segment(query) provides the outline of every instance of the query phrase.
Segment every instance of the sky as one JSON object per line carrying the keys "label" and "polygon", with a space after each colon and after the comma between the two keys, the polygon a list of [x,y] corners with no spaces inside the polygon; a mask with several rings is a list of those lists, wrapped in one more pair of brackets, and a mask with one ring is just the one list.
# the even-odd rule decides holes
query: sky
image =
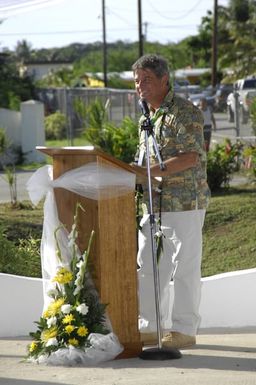
{"label": "sky", "polygon": [[[93,43],[102,40],[102,0],[0,0],[0,38],[0,51],[6,48],[14,50],[18,41],[25,40],[30,44],[32,49],[63,47],[72,43]],[[148,41],[157,41],[164,44],[171,42],[176,43],[188,36],[197,34],[202,17],[207,15],[207,10],[213,10],[214,0],[141,0],[142,8],[142,19],[143,33]],[[105,0],[106,28],[106,42],[113,42],[120,40],[133,42],[138,40],[138,0]],[[219,5],[228,6],[228,0],[218,0]],[[17,4],[23,3],[21,8],[17,9]],[[31,6],[32,1],[37,5]]]}

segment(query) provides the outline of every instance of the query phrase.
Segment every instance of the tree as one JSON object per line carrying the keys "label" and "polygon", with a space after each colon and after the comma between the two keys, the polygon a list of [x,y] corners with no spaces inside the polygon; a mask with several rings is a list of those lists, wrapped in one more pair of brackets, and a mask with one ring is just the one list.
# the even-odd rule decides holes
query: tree
{"label": "tree", "polygon": [[66,86],[70,87],[73,85],[74,81],[74,74],[73,70],[66,68],[61,68],[60,70],[53,72],[52,72],[47,76],[42,79],[37,81],[35,86],[42,87],[66,87]]}
{"label": "tree", "polygon": [[23,41],[18,41],[18,42],[15,49],[15,54],[21,64],[22,63],[29,61],[31,57],[31,44],[26,41],[27,40],[21,40]]}
{"label": "tree", "polygon": [[220,60],[220,65],[223,67],[228,67],[233,69],[234,73],[232,80],[250,75],[256,73],[256,49],[255,45],[256,33],[255,23],[256,19],[256,9],[255,2],[250,2],[246,0],[231,0],[230,5],[226,10],[226,12],[223,12],[219,15],[220,25],[223,32],[225,29],[226,42],[222,41],[223,44],[220,43],[219,48],[223,54]]}
{"label": "tree", "polygon": [[249,2],[248,0],[230,0],[230,8],[232,17],[236,23],[242,23],[248,21],[250,17]]}
{"label": "tree", "polygon": [[[233,80],[256,72],[256,48],[255,44],[256,36],[256,0],[230,0],[228,7],[218,6],[218,34],[217,38],[218,50],[218,70],[224,72],[226,68],[234,70]],[[73,71],[64,70],[51,75],[44,84],[44,86],[72,86],[86,72],[103,72],[102,42],[98,42],[87,44],[76,43],[60,48],[33,50],[28,42],[24,40],[17,43],[15,54],[9,52],[9,57],[25,61],[60,61],[73,63]],[[213,13],[209,11],[202,19],[197,34],[189,37],[176,44],[172,43],[164,44],[157,42],[144,41],[144,53],[157,53],[167,58],[170,67],[173,71],[180,68],[191,66],[195,68],[211,67],[211,58],[213,26]],[[131,70],[131,66],[138,57],[138,42],[116,41],[118,42],[108,44],[108,72],[121,72]],[[118,76],[112,78],[110,86],[117,88],[125,88],[124,84]],[[8,105],[10,94],[3,97],[3,90],[0,88],[0,104],[4,99]],[[16,87],[21,87],[18,80],[16,84],[10,83],[10,88],[17,96]],[[4,70],[0,67],[0,87],[4,74]],[[18,71],[13,67],[13,76]]]}
{"label": "tree", "polygon": [[34,86],[31,79],[27,78],[28,77],[22,78],[19,75],[16,64],[11,55],[7,54],[5,55],[1,55],[0,59],[1,63],[0,68],[0,107],[5,108],[11,108],[15,106],[16,109],[19,109],[19,101],[24,101],[33,98],[34,94]]}
{"label": "tree", "polygon": [[213,19],[212,14],[209,10],[206,17],[202,17],[202,21],[200,26],[198,35],[192,36],[187,38],[186,40],[189,50],[191,53],[191,65],[194,67],[210,67],[211,63],[211,57],[212,37],[213,29],[212,25]]}

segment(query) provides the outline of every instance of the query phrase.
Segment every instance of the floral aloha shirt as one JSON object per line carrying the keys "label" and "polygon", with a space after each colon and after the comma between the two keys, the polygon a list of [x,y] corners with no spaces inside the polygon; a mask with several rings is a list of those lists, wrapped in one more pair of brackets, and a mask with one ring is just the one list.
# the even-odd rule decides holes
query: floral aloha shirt
{"label": "floral aloha shirt", "polygon": [[[206,209],[210,196],[210,191],[207,184],[206,161],[206,153],[204,149],[203,130],[203,119],[201,111],[189,101],[175,94],[170,90],[159,109],[155,111],[150,111],[150,116],[153,127],[153,134],[159,146],[160,153],[163,161],[175,155],[179,152],[194,151],[198,152],[200,156],[200,161],[197,167],[186,170],[167,177],[162,178],[162,182],[160,183],[161,197],[154,193],[154,210],[159,210],[161,201],[161,212],[176,211],[183,211],[199,209]],[[145,166],[146,162],[145,130],[141,128],[146,117],[142,116],[139,123],[139,144],[136,159],[142,159],[141,164]],[[158,157],[156,156],[151,134],[149,134],[149,141],[150,160],[151,164],[158,163]],[[144,203],[148,203],[147,185],[143,186],[143,197]]]}

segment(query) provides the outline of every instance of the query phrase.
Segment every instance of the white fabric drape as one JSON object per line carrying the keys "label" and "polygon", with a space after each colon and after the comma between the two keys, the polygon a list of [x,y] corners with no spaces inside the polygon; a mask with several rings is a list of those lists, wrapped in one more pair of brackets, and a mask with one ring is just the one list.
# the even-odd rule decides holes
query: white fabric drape
{"label": "white fabric drape", "polygon": [[[136,176],[128,171],[104,165],[100,165],[95,162],[92,162],[85,165],[67,172],[62,175],[53,181],[53,173],[52,166],[48,165],[40,168],[33,174],[27,183],[27,189],[31,200],[34,205],[37,205],[43,197],[46,197],[44,205],[44,220],[41,247],[41,254],[42,274],[44,285],[44,308],[46,308],[49,302],[49,298],[47,293],[51,288],[51,280],[55,275],[59,262],[56,253],[56,246],[54,236],[54,232],[60,225],[53,189],[57,187],[66,189],[88,198],[96,200],[113,198],[134,191]],[[68,235],[63,227],[58,233],[58,239],[61,249],[67,251]],[[71,257],[67,252],[66,256],[68,264]]]}
{"label": "white fabric drape", "polygon": [[[54,236],[54,231],[60,226],[54,194],[54,187],[63,188],[76,193],[84,197],[96,200],[105,199],[110,199],[134,191],[136,175],[121,169],[99,164],[93,162],[67,172],[53,181],[53,173],[52,166],[47,165],[40,168],[34,173],[27,183],[27,188],[31,201],[36,206],[44,196],[45,198],[43,231],[41,245],[41,257],[44,297],[44,307],[46,309],[51,299],[47,293],[51,290],[52,280],[59,266],[59,262],[56,252],[56,242]],[[90,361],[89,357],[92,353],[94,362],[100,361],[113,358],[122,351],[121,346],[112,332],[107,337],[102,335],[103,339],[99,345],[100,336],[92,336],[94,347],[90,351],[82,354],[78,349],[72,348],[55,352],[47,362],[57,364],[67,364],[67,360],[71,366],[78,361],[82,364]],[[58,231],[58,241],[61,249],[66,251],[62,254],[67,259],[61,262],[68,265],[72,256],[69,254],[68,239],[68,234],[64,227]]]}

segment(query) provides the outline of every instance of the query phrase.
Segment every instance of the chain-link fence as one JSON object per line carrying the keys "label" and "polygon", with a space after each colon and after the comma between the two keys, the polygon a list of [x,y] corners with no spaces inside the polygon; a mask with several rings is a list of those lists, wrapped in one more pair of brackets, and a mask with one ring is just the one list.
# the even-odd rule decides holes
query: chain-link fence
{"label": "chain-link fence", "polygon": [[75,101],[78,99],[84,103],[85,107],[89,105],[97,99],[104,104],[109,100],[108,115],[109,120],[117,125],[127,116],[136,120],[139,112],[138,103],[138,98],[136,92],[133,90],[123,90],[103,88],[49,88],[47,89],[37,89],[37,96],[40,101],[44,103],[46,115],[59,111],[65,114],[68,118],[69,126],[68,139],[72,139],[75,135],[79,134],[82,128],[82,122],[81,118],[77,113],[75,109]]}

